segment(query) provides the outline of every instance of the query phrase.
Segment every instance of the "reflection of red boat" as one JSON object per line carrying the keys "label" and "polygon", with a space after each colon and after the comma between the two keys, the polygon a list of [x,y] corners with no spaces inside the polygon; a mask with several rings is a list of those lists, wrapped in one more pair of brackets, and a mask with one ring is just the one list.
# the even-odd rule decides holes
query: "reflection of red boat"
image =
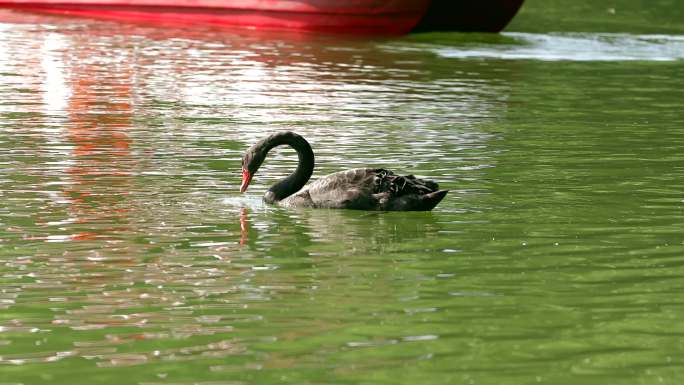
{"label": "reflection of red boat", "polygon": [[165,22],[247,27],[265,29],[284,29],[369,34],[400,34],[409,32],[415,28],[419,30],[443,30],[496,32],[501,30],[513,17],[524,0],[178,0],[174,1],[166,0],[0,0],[0,6],[26,10],[101,18],[150,22]]}

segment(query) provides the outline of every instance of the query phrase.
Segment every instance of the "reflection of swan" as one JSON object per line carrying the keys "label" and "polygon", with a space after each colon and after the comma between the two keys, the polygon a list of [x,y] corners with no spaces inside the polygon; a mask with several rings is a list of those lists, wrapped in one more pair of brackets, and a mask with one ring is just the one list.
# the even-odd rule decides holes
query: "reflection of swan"
{"label": "reflection of swan", "polygon": [[416,248],[416,240],[434,242],[439,242],[444,225],[441,221],[441,216],[428,212],[410,214],[410,220],[407,220],[407,213],[397,212],[366,212],[355,210],[275,210],[261,211],[241,210],[239,218],[240,230],[239,238],[240,245],[258,253],[265,252],[270,255],[286,255],[308,256],[312,253],[320,255],[330,253],[334,254],[365,253],[378,248],[397,247]]}
{"label": "reflection of swan", "polygon": [[406,176],[399,176],[388,170],[360,168],[338,172],[321,178],[302,189],[313,173],[314,163],[314,155],[310,145],[303,137],[292,132],[279,132],[266,137],[249,148],[243,158],[243,178],[240,191],[244,192],[271,149],[280,145],[289,145],[297,151],[299,158],[299,163],[295,172],[286,178],[272,186],[265,194],[264,199],[267,203],[275,203],[288,207],[339,208],[366,210],[408,211],[428,211],[435,207],[449,191],[439,189],[437,183],[416,178],[412,175]]}
{"label": "reflection of swan", "polygon": [[240,217],[240,240],[239,244],[244,246],[247,242],[249,233],[249,227],[248,212],[247,208],[242,207],[240,210],[239,219]]}

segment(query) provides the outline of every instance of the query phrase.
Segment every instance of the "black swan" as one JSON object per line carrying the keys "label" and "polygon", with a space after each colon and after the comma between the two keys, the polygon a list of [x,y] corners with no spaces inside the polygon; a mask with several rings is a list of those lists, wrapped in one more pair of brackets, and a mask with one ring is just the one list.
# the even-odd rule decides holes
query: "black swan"
{"label": "black swan", "polygon": [[314,155],[310,145],[302,136],[288,131],[275,133],[259,141],[250,147],[243,156],[241,193],[246,191],[253,177],[265,159],[268,152],[273,148],[280,145],[288,145],[297,151],[299,159],[298,166],[294,173],[270,187],[264,196],[264,202],[271,204],[277,204],[287,207],[335,208],[347,209],[393,211],[431,211],[444,197],[449,190],[440,190],[435,182],[416,178],[412,175],[400,176],[384,169],[357,168],[331,174],[321,178],[303,188],[313,173],[314,165]]}

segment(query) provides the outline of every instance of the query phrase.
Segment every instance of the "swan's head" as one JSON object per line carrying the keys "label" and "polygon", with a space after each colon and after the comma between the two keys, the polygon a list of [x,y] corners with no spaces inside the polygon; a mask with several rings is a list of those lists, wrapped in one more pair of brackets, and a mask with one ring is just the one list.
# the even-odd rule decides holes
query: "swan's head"
{"label": "swan's head", "polygon": [[[294,132],[288,131],[282,131],[270,135],[251,146],[245,153],[242,160],[242,183],[240,187],[240,192],[245,192],[255,174],[264,161],[269,151],[276,146],[285,145],[289,145],[297,151],[300,162],[296,172],[300,182],[303,180],[302,185],[308,180],[313,170],[314,160],[314,156],[310,146],[304,138]],[[290,183],[295,174],[285,180]],[[300,170],[302,163],[307,165]],[[300,185],[297,190],[302,187]]]}
{"label": "swan's head", "polygon": [[254,146],[247,150],[247,151],[243,157],[242,162],[242,182],[240,188],[240,192],[243,193],[246,191],[253,177],[263,162],[265,158],[266,151],[259,146]]}

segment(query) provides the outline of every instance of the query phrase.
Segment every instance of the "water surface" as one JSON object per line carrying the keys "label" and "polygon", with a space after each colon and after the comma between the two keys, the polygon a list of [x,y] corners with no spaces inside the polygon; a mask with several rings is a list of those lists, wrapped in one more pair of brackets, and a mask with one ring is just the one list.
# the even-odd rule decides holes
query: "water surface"
{"label": "water surface", "polygon": [[[670,34],[509,32],[502,35],[433,34],[371,40],[294,34],[168,29],[36,16],[17,17],[0,22],[0,348],[0,383],[257,384],[680,384],[684,379],[684,301],[684,115],[684,37]],[[263,166],[246,196],[238,193],[241,151],[268,132],[293,129],[310,139],[318,159],[314,177],[354,166],[386,167],[436,180],[451,193],[432,213],[386,213],[320,210],[288,210],[264,206],[260,198],[266,188],[296,165],[292,150],[276,151]]]}

